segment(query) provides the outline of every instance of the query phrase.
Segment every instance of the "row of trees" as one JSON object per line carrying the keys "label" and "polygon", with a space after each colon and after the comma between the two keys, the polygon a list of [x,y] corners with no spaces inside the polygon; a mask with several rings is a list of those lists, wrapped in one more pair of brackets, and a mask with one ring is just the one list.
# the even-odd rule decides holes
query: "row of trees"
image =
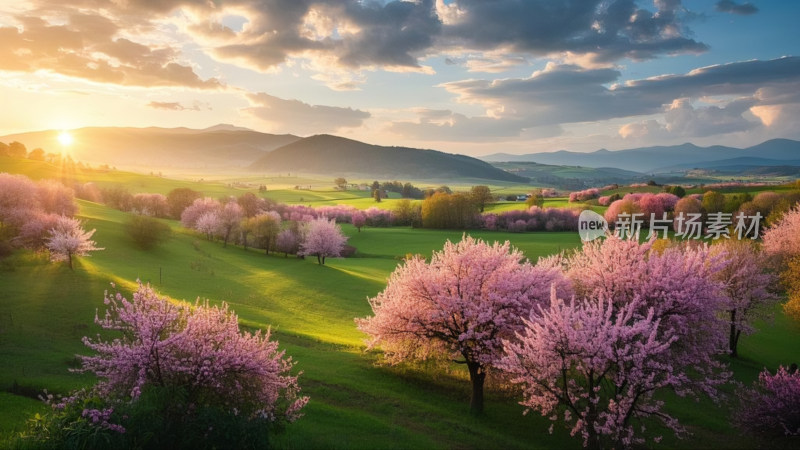
{"label": "row of trees", "polygon": [[370,300],[373,316],[356,320],[359,329],[369,336],[368,347],[380,347],[391,364],[410,359],[443,358],[466,364],[472,385],[471,409],[479,413],[483,407],[483,385],[487,374],[494,373],[521,387],[524,406],[565,424],[591,448],[643,444],[641,421],[656,420],[680,435],[685,429],[663,409],[658,393],[668,390],[683,396],[720,398],[719,387],[731,378],[719,354],[736,355],[740,334],[753,332],[754,320],[767,314],[778,297],[770,290],[776,278],[766,270],[765,256],[750,242],[728,241],[713,246],[663,241],[638,242],[611,237],[589,243],[576,253],[540,259],[534,266],[507,243],[491,245],[467,236],[460,243],[448,243],[428,261],[418,255],[409,259],[392,273],[385,290]]}
{"label": "row of trees", "polygon": [[[182,212],[181,219],[182,226],[201,232],[209,239],[220,239],[225,247],[231,240],[240,243],[246,249],[250,246],[264,249],[266,254],[273,250],[288,254],[295,253],[299,256],[316,256],[319,264],[324,264],[327,257],[340,257],[347,240],[334,218],[329,219],[325,216],[304,215],[292,221],[292,213],[287,214],[288,220],[284,221],[280,213],[274,210],[266,211],[256,209],[251,216],[235,198],[223,203],[211,198],[198,198]],[[364,225],[366,218],[362,212],[355,211],[349,219],[359,228]]]}

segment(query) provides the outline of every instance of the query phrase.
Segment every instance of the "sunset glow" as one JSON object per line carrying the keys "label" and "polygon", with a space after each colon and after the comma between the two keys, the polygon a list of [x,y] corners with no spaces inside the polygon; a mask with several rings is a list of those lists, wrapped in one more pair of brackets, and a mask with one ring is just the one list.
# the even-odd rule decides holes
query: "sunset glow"
{"label": "sunset glow", "polygon": [[62,147],[66,147],[70,146],[74,142],[74,138],[73,137],[70,133],[66,131],[62,131],[58,136],[58,140]]}

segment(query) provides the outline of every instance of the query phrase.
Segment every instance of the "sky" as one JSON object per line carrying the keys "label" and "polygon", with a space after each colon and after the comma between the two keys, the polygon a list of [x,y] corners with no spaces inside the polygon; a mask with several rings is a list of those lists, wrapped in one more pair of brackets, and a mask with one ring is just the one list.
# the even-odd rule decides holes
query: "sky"
{"label": "sky", "polygon": [[744,147],[774,138],[800,138],[800,2],[775,0],[732,1],[630,0],[419,0],[415,1],[325,0],[0,0],[0,135],[47,129],[70,129],[90,126],[177,127],[202,128],[224,123],[275,134],[334,134],[375,144],[430,148],[476,156],[500,152],[519,154],[563,149],[585,151],[685,143]]}

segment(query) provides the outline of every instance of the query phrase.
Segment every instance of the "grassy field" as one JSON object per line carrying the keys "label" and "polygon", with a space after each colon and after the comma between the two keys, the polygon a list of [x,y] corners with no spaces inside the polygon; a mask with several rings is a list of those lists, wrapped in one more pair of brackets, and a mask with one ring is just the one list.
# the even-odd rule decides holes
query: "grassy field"
{"label": "grassy field", "polygon": [[[430,254],[447,240],[459,240],[463,232],[398,228],[364,228],[360,233],[348,224],[343,226],[357,252],[351,259],[330,259],[324,267],[314,261],[276,255],[210,242],[168,220],[175,233],[165,245],[148,252],[137,249],[121,229],[129,215],[81,200],[79,217],[96,230],[95,239],[104,250],[77,261],[73,272],[63,264],[50,264],[42,255],[20,252],[0,263],[0,422],[0,448],[31,414],[45,408],[35,397],[44,389],[61,394],[94,382],[91,376],[69,372],[77,365],[75,355],[87,353],[80,338],[100,331],[92,322],[96,310],[103,308],[103,293],[113,281],[128,295],[138,279],[152,284],[158,291],[175,299],[193,302],[199,296],[216,302],[227,301],[247,328],[271,328],[283,347],[296,361],[303,393],[312,397],[303,417],[274,438],[277,448],[580,448],[580,442],[556,425],[553,435],[546,432],[551,422],[535,414],[523,415],[517,396],[492,385],[487,395],[486,415],[475,418],[468,412],[469,386],[466,373],[459,367],[435,367],[425,364],[390,367],[376,365],[377,353],[363,351],[363,337],[352,320],[371,313],[367,300],[382,290],[390,273],[408,253]],[[661,448],[753,448],[757,442],[738,436],[728,423],[730,405],[666,397],[668,411],[678,417],[693,433],[689,439],[680,440],[667,436]],[[776,321],[759,325],[759,333],[741,338],[740,358],[731,365],[738,380],[750,383],[762,368],[797,362],[800,330],[785,319],[777,309]],[[508,233],[483,231],[469,233],[490,241],[508,239],[531,259],[579,246],[577,233]],[[141,187],[165,192],[185,182],[187,187],[212,186],[207,196],[241,191],[220,181],[197,183],[131,174],[103,179],[110,184],[123,179],[132,193]],[[392,205],[393,199],[377,204],[360,192],[275,190],[267,194],[285,197],[281,201],[292,202],[292,195],[304,194],[303,201],[314,205],[348,203],[363,207]],[[43,170],[41,165],[17,167],[18,171]],[[41,172],[39,178],[53,177]]]}
{"label": "grassy field", "polygon": [[[153,284],[161,293],[193,302],[197,296],[229,302],[246,326],[264,328],[271,326],[282,346],[298,363],[304,392],[312,398],[303,418],[275,438],[277,447],[288,448],[577,448],[580,444],[557,426],[554,435],[546,432],[550,422],[533,414],[524,417],[516,398],[496,389],[489,392],[486,417],[474,418],[468,412],[469,389],[466,374],[458,370],[413,366],[389,368],[375,365],[376,354],[363,352],[362,337],[352,320],[371,313],[366,299],[383,289],[387,277],[406,253],[430,254],[448,239],[459,240],[462,232],[396,228],[356,230],[348,225],[344,228],[358,252],[352,259],[333,259],[324,267],[313,261],[249,251],[204,240],[169,221],[175,232],[168,244],[148,253],[135,248],[120,229],[127,215],[90,202],[81,202],[81,217],[96,231],[96,240],[105,250],[78,261],[74,273],[62,264],[49,264],[40,256],[23,253],[6,262],[0,274],[0,354],[0,385],[7,392],[0,395],[0,431],[6,435],[21,427],[26,417],[43,407],[34,400],[10,392],[31,395],[45,388],[58,393],[92,383],[91,377],[68,372],[75,364],[74,354],[85,353],[80,337],[98,332],[92,321],[96,308],[102,308],[102,294],[112,280],[129,293],[137,278]],[[763,365],[772,368],[796,355],[800,334],[781,317],[755,336],[743,338],[741,359],[733,365],[739,380],[751,381]],[[708,402],[696,404],[681,399],[669,403],[669,408],[693,429],[694,437],[685,441],[666,440],[665,446],[750,448],[752,441],[737,438],[726,422],[727,411]],[[510,240],[533,259],[578,245],[576,233],[522,233],[477,232],[471,234],[489,240]]]}

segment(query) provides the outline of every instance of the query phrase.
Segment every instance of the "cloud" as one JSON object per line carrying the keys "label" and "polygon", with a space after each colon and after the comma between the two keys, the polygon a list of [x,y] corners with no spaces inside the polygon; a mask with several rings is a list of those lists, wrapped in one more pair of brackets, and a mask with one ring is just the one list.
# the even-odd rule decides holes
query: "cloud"
{"label": "cloud", "polygon": [[619,131],[620,137],[638,139],[647,138],[651,141],[658,141],[669,140],[680,137],[685,138],[693,138],[748,131],[761,127],[763,123],[754,116],[755,120],[750,120],[745,116],[757,102],[752,98],[743,98],[732,101],[723,106],[714,106],[694,107],[689,99],[675,99],[665,110],[663,123],[652,119],[623,125]]}
{"label": "cloud", "polygon": [[198,101],[194,101],[191,106],[186,106],[178,102],[165,102],[151,101],[146,105],[151,108],[163,110],[182,111],[188,110],[191,111],[200,111],[205,109],[210,110],[212,109],[209,104]]}
{"label": "cloud", "polygon": [[485,2],[481,0],[458,0],[446,6],[439,1],[439,10],[446,19],[443,37],[452,44],[471,49],[484,49],[507,48],[517,52],[541,56],[568,52],[578,55],[590,55],[595,62],[607,62],[627,58],[638,60],[650,59],[664,54],[699,53],[709,49],[706,45],[688,37],[690,33],[685,23],[688,15],[680,0],[655,0],[656,12],[641,8],[633,0],[562,2],[543,0]]}
{"label": "cloud", "polygon": [[219,80],[213,78],[204,80],[199,77],[192,67],[180,63],[177,52],[168,45],[144,45],[118,35],[122,30],[112,19],[96,14],[70,12],[57,14],[53,17],[24,15],[15,16],[19,26],[0,27],[0,70],[27,72],[44,71],[97,82],[131,86],[178,86],[199,89],[217,89],[222,86]]}
{"label": "cloud", "polygon": [[800,82],[800,57],[785,57],[780,59],[746,61],[705,67],[693,70],[686,74],[662,76],[618,83],[621,73],[613,69],[587,69],[572,65],[548,64],[545,69],[533,73],[530,77],[493,80],[474,79],[445,83],[440,86],[456,95],[458,102],[483,105],[490,116],[523,121],[528,126],[540,126],[565,123],[585,122],[659,113],[676,99],[721,96],[736,96],[755,97],[759,104],[794,102],[798,101],[796,90]]}
{"label": "cloud", "polygon": [[356,109],[330,106],[312,105],[296,100],[286,100],[265,93],[245,94],[253,106],[243,109],[244,112],[264,121],[272,125],[275,130],[286,133],[312,134],[336,131],[343,128],[352,128],[361,126],[365,120],[370,117],[370,113]]}
{"label": "cloud", "polygon": [[727,13],[742,15],[751,15],[756,13],[760,10],[756,6],[751,3],[747,2],[739,4],[734,1],[730,0],[721,0],[716,3],[715,8],[717,11]]}
{"label": "cloud", "polygon": [[[67,5],[61,0],[31,0],[34,7],[27,12],[28,17],[47,17],[48,33],[60,47],[46,52],[31,52],[32,62],[19,62],[22,54],[28,55],[25,42],[42,43],[40,35],[23,26],[4,51],[13,61],[3,63],[6,70],[49,70],[99,81],[133,85],[156,82],[160,85],[183,85],[196,88],[217,88],[218,79],[201,80],[190,66],[181,63],[178,44],[172,40],[188,37],[203,51],[217,60],[267,73],[296,60],[316,60],[317,74],[346,70],[353,72],[379,70],[433,72],[420,61],[435,55],[468,54],[465,64],[472,71],[500,73],[530,57],[568,55],[571,60],[590,66],[606,65],[624,58],[639,60],[681,53],[705,52],[706,45],[691,38],[686,24],[691,14],[679,0],[655,0],[650,7],[640,6],[645,0],[591,0],[568,2],[549,0],[452,0],[381,1],[339,0],[132,0],[109,2],[78,0]],[[358,82],[322,78],[340,89],[353,89]],[[74,12],[89,10],[99,11],[94,17]],[[497,58],[499,53],[514,54],[514,58]]]}

